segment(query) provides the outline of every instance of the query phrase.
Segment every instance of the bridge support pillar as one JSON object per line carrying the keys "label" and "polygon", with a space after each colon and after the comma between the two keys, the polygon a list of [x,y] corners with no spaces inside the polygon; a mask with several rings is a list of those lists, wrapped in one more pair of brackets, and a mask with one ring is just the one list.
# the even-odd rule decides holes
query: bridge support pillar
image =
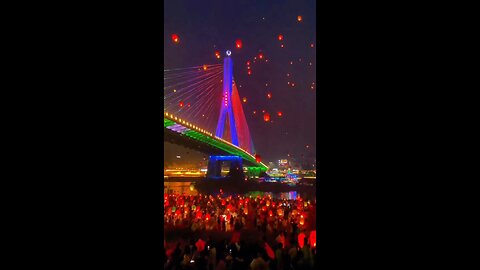
{"label": "bridge support pillar", "polygon": [[227,177],[236,178],[239,180],[244,178],[243,168],[242,163],[242,158],[239,156],[210,156],[209,159],[207,173],[207,179],[218,179],[223,178],[221,175],[222,161],[230,161],[230,169]]}

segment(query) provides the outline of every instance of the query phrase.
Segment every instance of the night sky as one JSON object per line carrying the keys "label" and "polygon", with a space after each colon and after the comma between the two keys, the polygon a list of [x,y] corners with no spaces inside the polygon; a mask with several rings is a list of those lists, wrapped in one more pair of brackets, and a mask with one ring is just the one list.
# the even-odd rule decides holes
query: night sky
{"label": "night sky", "polygon": [[[316,93],[317,89],[316,74],[316,57],[315,0],[225,1],[193,1],[167,0],[164,4],[164,69],[179,68],[223,63],[223,57],[227,49],[232,51],[234,81],[240,86],[238,90],[241,97],[247,97],[247,102],[242,104],[256,150],[264,162],[275,161],[282,158],[293,159],[301,163],[313,163],[316,158]],[[165,158],[167,163],[179,153],[185,153],[186,149],[165,143]],[[269,113],[272,121],[266,123],[263,118],[262,109]],[[178,34],[180,41],[177,45],[172,41],[171,34]],[[251,61],[252,75],[247,74],[247,61]],[[235,48],[235,42],[239,38],[242,42],[242,49]],[[221,51],[222,59],[215,58],[215,51]],[[259,59],[259,52],[263,53],[264,59]],[[279,40],[278,35],[283,35],[283,40]],[[195,158],[203,156],[192,154]],[[281,118],[276,114],[281,111]],[[271,98],[266,97],[271,92]]]}

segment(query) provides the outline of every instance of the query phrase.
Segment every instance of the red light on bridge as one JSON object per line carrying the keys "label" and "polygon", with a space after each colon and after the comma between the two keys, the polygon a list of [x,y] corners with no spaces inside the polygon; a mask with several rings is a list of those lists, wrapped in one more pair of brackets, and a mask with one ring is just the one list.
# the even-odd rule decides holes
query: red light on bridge
{"label": "red light on bridge", "polygon": [[175,43],[179,43],[179,36],[176,34],[172,34],[171,37],[173,42]]}
{"label": "red light on bridge", "polygon": [[243,45],[241,40],[239,38],[236,42],[236,48],[240,48],[238,49],[242,48]]}

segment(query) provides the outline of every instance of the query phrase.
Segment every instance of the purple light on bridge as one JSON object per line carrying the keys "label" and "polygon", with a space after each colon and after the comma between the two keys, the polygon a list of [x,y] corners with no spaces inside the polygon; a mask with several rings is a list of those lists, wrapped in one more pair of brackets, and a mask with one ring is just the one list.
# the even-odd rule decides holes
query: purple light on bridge
{"label": "purple light on bridge", "polygon": [[167,128],[176,132],[178,132],[182,133],[187,130],[189,129],[181,125],[177,124],[176,124],[168,127]]}

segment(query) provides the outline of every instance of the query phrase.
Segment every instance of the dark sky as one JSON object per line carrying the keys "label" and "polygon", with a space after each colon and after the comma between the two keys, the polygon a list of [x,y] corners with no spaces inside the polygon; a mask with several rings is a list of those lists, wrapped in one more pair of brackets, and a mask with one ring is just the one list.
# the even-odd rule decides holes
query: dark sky
{"label": "dark sky", "polygon": [[[316,157],[316,99],[317,83],[315,77],[316,59],[315,0],[229,1],[197,1],[167,0],[164,4],[164,68],[179,68],[222,63],[223,59],[216,59],[214,52],[218,50],[223,57],[227,49],[231,50],[234,63],[233,72],[236,83],[243,86],[238,89],[241,97],[247,97],[248,102],[242,104],[257,153],[261,155],[265,162],[286,158],[313,162]],[[166,145],[165,159],[176,154],[177,148],[171,145]],[[262,109],[269,112],[273,121],[269,122],[263,121]],[[252,75],[247,75],[246,61],[252,61]],[[175,33],[181,38],[179,44],[174,44],[170,36]],[[260,51],[268,61],[253,61]],[[243,44],[241,49],[234,48],[236,39],[241,39]],[[283,34],[283,41],[278,40],[278,34]],[[271,93],[273,98],[267,99],[267,93]],[[296,19],[299,15],[303,17],[300,22]],[[282,112],[282,117],[277,116],[278,111]],[[291,81],[295,86],[287,84]],[[279,47],[284,43],[284,48]],[[252,114],[255,109],[257,114]]]}

